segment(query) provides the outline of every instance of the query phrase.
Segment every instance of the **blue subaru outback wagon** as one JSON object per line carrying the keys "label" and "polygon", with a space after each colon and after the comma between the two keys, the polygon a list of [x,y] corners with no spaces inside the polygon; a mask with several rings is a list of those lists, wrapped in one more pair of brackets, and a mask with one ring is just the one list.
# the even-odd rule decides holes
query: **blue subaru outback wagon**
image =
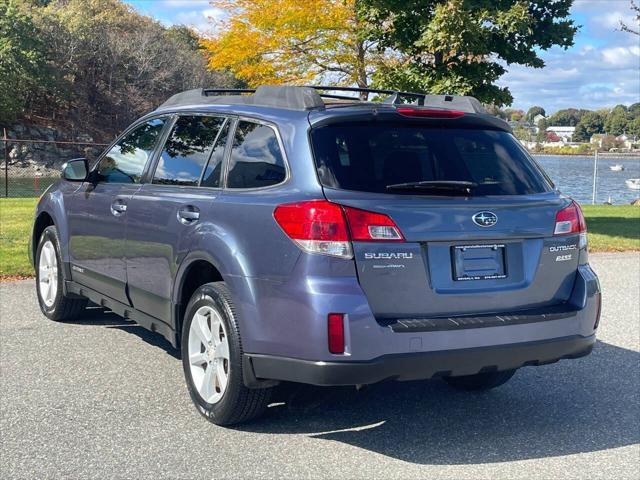
{"label": "blue subaru outback wagon", "polygon": [[[60,181],[46,191],[37,207],[30,251],[37,274],[37,295],[43,313],[52,320],[69,320],[81,314],[89,300],[166,337],[181,352],[187,387],[197,409],[213,423],[227,425],[250,420],[264,411],[276,386],[283,381],[332,386],[441,377],[456,389],[483,390],[503,384],[521,367],[583,356],[591,351],[600,314],[600,285],[588,262],[586,227],[579,205],[562,194],[515,139],[506,123],[485,113],[477,100],[467,97],[328,87],[263,86],[254,91],[194,90],[175,95],[156,110],[135,122],[109,146],[91,169],[84,158],[67,162]],[[343,91],[377,95],[377,101],[357,100]]]}

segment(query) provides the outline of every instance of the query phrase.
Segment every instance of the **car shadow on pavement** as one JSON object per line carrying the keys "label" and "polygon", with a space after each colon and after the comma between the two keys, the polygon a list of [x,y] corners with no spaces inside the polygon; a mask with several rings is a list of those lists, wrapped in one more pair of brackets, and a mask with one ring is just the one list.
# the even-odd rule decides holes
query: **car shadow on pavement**
{"label": "car shadow on pavement", "polygon": [[350,388],[329,388],[288,386],[280,392],[279,404],[270,408],[266,418],[252,424],[240,426],[239,430],[273,434],[304,434],[317,438],[345,443],[404,461],[422,464],[468,464],[502,462],[558,456],[609,449],[638,443],[640,439],[640,414],[639,391],[640,353],[598,341],[592,354],[582,359],[560,362],[553,365],[523,368],[505,385],[492,391],[480,393],[458,392],[439,380],[401,383],[390,382],[372,386],[360,391]]}
{"label": "car shadow on pavement", "polygon": [[76,325],[100,326],[122,330],[135,335],[147,343],[163,350],[168,354],[177,359],[181,359],[179,350],[175,349],[162,335],[152,332],[132,321],[124,319],[116,314],[107,309],[96,305],[90,304],[79,318],[65,323]]}

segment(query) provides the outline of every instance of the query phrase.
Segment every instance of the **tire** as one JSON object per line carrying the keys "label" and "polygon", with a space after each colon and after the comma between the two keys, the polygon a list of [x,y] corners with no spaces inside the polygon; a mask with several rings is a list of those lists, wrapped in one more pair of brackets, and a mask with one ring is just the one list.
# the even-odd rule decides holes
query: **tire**
{"label": "tire", "polygon": [[444,380],[452,387],[459,390],[468,391],[485,391],[502,385],[508,381],[515,373],[517,369],[501,371],[481,373],[467,376],[451,377],[445,377]]}
{"label": "tire", "polygon": [[77,318],[79,314],[83,312],[87,304],[87,299],[65,296],[63,292],[63,264],[60,252],[60,244],[56,226],[49,226],[43,232],[39,240],[35,258],[36,288],[38,300],[42,313],[50,319],[56,321],[71,321]]}
{"label": "tire", "polygon": [[[270,401],[273,388],[257,389],[248,389],[243,382],[242,362],[243,350],[236,314],[230,293],[224,282],[207,283],[196,290],[186,308],[181,338],[182,360],[187,387],[192,400],[200,413],[214,424],[225,426],[243,423],[258,417],[265,411]],[[225,341],[227,346],[225,355]]]}

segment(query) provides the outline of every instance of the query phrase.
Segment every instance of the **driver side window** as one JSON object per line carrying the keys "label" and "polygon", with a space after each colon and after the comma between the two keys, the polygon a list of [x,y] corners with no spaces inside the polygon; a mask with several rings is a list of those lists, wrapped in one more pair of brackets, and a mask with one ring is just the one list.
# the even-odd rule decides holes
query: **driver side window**
{"label": "driver side window", "polygon": [[101,159],[97,169],[99,182],[116,183],[139,183],[146,164],[153,151],[165,123],[166,118],[149,120],[136,128],[116,143],[106,155]]}

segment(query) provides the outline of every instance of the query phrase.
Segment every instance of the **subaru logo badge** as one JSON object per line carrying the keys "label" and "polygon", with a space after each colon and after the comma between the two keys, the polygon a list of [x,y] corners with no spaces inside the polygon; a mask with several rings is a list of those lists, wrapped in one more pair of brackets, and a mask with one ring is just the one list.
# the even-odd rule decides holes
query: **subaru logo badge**
{"label": "subaru logo badge", "polygon": [[472,219],[474,223],[481,227],[490,227],[496,224],[498,219],[497,215],[492,212],[488,211],[482,211],[473,215]]}

